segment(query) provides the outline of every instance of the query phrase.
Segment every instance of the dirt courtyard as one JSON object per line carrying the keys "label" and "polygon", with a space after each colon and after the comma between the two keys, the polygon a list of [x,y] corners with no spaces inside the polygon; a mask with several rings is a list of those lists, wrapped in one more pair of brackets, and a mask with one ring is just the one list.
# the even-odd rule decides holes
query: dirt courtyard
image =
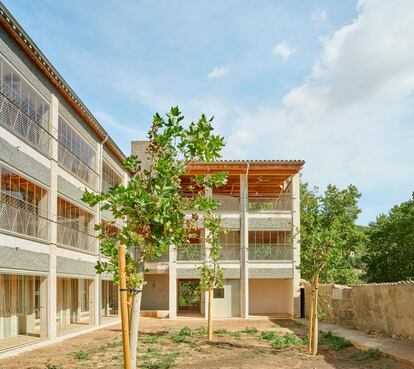
{"label": "dirt courtyard", "polygon": [[[206,340],[206,321],[201,319],[164,320],[151,318],[141,318],[140,324],[139,367],[146,369],[191,368],[252,368],[259,369],[263,368],[344,369],[368,368],[377,369],[408,369],[409,367],[391,359],[380,357],[376,351],[366,353],[356,350],[343,340],[337,337],[322,337],[319,353],[315,358],[305,353],[306,328],[293,321],[273,321],[268,319],[252,320],[232,319],[214,321],[214,341],[210,343]],[[122,368],[122,350],[120,324],[69,339],[62,342],[0,361],[0,368],[9,369],[20,369],[24,368],[37,369],[100,368]]]}

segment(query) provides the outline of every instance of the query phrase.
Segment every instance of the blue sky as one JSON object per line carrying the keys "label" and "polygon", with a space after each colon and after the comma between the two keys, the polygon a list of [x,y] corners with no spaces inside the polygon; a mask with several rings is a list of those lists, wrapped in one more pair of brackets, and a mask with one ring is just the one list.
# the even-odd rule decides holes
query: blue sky
{"label": "blue sky", "polygon": [[131,139],[143,139],[154,112],[165,112],[171,105],[178,105],[189,120],[203,113],[216,116],[215,127],[227,140],[225,157],[241,159],[306,159],[303,179],[322,188],[329,183],[345,186],[352,182],[362,191],[360,224],[365,224],[394,205],[409,198],[414,190],[414,52],[414,5],[411,0],[309,1],[104,1],[4,0],[5,4],[127,155]]}

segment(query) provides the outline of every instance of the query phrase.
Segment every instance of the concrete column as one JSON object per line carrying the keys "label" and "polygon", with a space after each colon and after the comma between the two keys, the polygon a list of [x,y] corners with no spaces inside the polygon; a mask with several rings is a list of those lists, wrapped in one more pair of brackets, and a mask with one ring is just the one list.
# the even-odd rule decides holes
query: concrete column
{"label": "concrete column", "polygon": [[177,316],[177,283],[176,260],[176,248],[174,245],[170,245],[169,252],[169,318],[174,320]]}
{"label": "concrete column", "polygon": [[59,103],[57,97],[53,94],[51,95],[50,118],[50,125],[49,130],[55,139],[51,140],[51,153],[50,188],[48,192],[48,207],[49,215],[51,219],[50,230],[49,259],[48,288],[48,299],[47,303],[48,319],[48,338],[56,338],[56,318],[57,296],[57,283],[56,263],[57,241],[57,177],[58,155],[58,113]]}
{"label": "concrete column", "polygon": [[241,211],[240,216],[241,220],[240,227],[240,254],[241,258],[240,262],[241,282],[240,280],[241,291],[240,295],[241,299],[241,318],[249,318],[249,287],[248,264],[248,174],[240,174],[240,207]]}
{"label": "concrete column", "polygon": [[41,277],[40,278],[40,331],[40,337],[47,337],[48,335],[48,324],[47,305],[48,299],[47,292],[47,278]]}
{"label": "concrete column", "polygon": [[299,235],[300,227],[300,173],[296,173],[292,178],[291,186],[293,211],[292,215],[293,241],[293,302],[292,313],[294,317],[300,317],[300,280],[301,276],[300,271],[297,267],[300,265],[300,233]]}

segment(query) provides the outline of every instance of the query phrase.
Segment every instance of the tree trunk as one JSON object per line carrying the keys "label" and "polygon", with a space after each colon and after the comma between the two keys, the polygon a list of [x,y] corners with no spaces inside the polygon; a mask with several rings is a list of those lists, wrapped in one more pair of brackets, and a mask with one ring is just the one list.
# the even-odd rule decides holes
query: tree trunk
{"label": "tree trunk", "polygon": [[[136,369],[137,356],[138,346],[139,324],[140,312],[141,308],[142,292],[142,285],[139,290],[133,294],[132,303],[130,322],[130,344],[131,352],[130,350],[131,366],[132,369]],[[144,273],[144,263],[140,263],[138,266],[137,271],[139,273]]]}
{"label": "tree trunk", "polygon": [[308,353],[311,353],[312,351],[313,330],[313,325],[314,305],[314,287],[313,289],[314,281],[314,277],[312,277],[311,281],[311,285],[310,304],[310,308],[308,314],[309,323],[308,324]]}
{"label": "tree trunk", "polygon": [[314,296],[313,321],[312,326],[313,330],[312,345],[312,353],[314,356],[317,354],[318,346],[318,292],[319,278],[319,274],[317,274],[314,279],[313,284],[314,282],[313,290],[314,288]]}
{"label": "tree trunk", "polygon": [[213,337],[212,318],[212,289],[213,288],[209,287],[208,292],[208,341],[212,341]]}

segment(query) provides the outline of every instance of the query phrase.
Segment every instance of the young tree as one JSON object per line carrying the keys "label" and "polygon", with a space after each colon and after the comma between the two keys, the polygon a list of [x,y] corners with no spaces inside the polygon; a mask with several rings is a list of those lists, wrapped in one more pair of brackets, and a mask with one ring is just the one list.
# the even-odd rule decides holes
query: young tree
{"label": "young tree", "polygon": [[310,190],[307,183],[301,185],[301,225],[300,229],[301,245],[301,263],[300,268],[303,278],[310,280],[312,290],[309,317],[309,332],[308,351],[315,356],[317,352],[318,332],[318,286],[320,281],[332,283],[339,274],[343,273],[343,267],[348,268],[347,273],[351,272],[348,267],[350,253],[358,249],[365,242],[366,237],[362,229],[355,224],[360,212],[358,201],[360,194],[355,186],[351,185],[342,190],[329,184],[324,193],[320,194],[317,188]]}
{"label": "young tree", "polygon": [[219,243],[219,235],[221,232],[225,232],[221,222],[221,218],[219,215],[215,215],[210,211],[206,211],[204,215],[205,241],[208,248],[208,260],[204,261],[201,267],[199,268],[201,273],[200,280],[200,288],[202,292],[208,292],[208,298],[207,302],[208,306],[208,340],[211,341],[213,336],[212,321],[212,306],[213,292],[214,288],[222,288],[223,274],[223,270],[219,264],[220,256],[222,248]]}
{"label": "young tree", "polygon": [[367,232],[370,240],[367,246],[366,255],[362,258],[366,265],[366,273],[365,277],[368,282],[394,282],[414,278],[414,193],[411,199],[392,208],[387,215],[383,214],[379,215],[375,222],[370,223]]}
{"label": "young tree", "polygon": [[[120,232],[112,237],[106,237],[101,225],[96,227],[101,233],[101,251],[107,259],[98,263],[96,267],[98,273],[108,272],[112,274],[115,283],[119,282],[118,265],[118,251],[117,244],[126,245],[126,267],[127,287],[130,292],[132,303],[130,320],[131,368],[136,368],[136,360],[141,296],[144,283],[144,264],[146,260],[153,260],[168,252],[170,245],[178,246],[187,244],[199,222],[199,217],[196,213],[189,217],[185,215],[186,211],[208,212],[218,206],[215,201],[198,192],[192,197],[184,196],[181,187],[181,177],[187,173],[191,162],[209,162],[220,158],[225,139],[213,133],[212,118],[208,119],[203,114],[198,121],[187,126],[183,124],[184,117],[176,106],[166,114],[167,119],[162,118],[158,113],[154,115],[152,125],[148,133],[149,144],[146,153],[149,164],[148,168],[142,168],[137,157],[133,155],[127,158],[124,165],[132,174],[127,184],[113,187],[106,193],[97,194],[85,191],[82,199],[92,206],[100,204],[102,210],[110,210],[114,218],[127,222]],[[198,175],[195,180],[196,186],[201,187],[221,186],[226,180],[226,173],[220,173],[208,176]]]}

